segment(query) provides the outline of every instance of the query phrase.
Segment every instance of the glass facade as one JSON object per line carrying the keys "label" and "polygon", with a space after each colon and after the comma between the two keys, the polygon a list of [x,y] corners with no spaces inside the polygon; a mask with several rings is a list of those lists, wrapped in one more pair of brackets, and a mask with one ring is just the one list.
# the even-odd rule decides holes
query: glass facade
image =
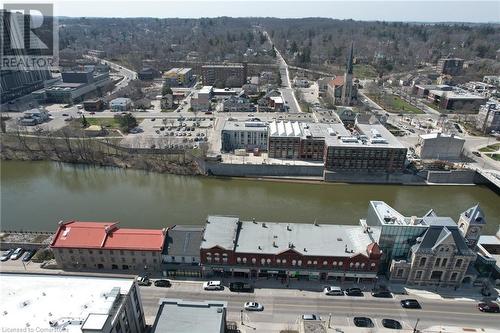
{"label": "glass facade", "polygon": [[415,244],[416,238],[422,235],[427,230],[427,226],[415,225],[383,225],[382,227],[379,245],[383,253],[380,266],[381,272],[386,272],[392,259],[406,259],[409,254],[411,246]]}

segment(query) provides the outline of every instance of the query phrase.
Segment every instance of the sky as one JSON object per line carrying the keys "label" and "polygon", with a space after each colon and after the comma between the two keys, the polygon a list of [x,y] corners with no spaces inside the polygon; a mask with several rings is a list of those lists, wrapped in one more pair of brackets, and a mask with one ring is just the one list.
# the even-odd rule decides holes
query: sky
{"label": "sky", "polygon": [[[500,0],[489,1],[449,0],[434,1],[430,0],[413,1],[399,0],[380,1],[376,0],[354,1],[345,0],[317,1],[264,1],[260,0],[246,1],[242,0],[224,1],[195,1],[187,0],[181,1],[159,0],[153,1],[89,0],[85,1],[71,0],[32,0],[28,2],[54,3],[55,16],[86,17],[150,17],[169,18],[173,17],[188,18],[230,16],[235,17],[275,17],[284,18],[323,17],[339,19],[349,19],[369,21],[377,20],[382,21],[443,22],[487,22],[500,23]],[[5,2],[15,2],[9,0]]]}

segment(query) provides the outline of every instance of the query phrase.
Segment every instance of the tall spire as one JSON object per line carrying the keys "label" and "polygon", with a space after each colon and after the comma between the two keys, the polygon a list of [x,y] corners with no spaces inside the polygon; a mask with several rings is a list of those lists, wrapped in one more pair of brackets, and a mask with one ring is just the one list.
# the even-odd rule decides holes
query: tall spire
{"label": "tall spire", "polygon": [[353,42],[351,42],[351,45],[349,55],[347,60],[346,69],[346,73],[349,74],[353,74]]}

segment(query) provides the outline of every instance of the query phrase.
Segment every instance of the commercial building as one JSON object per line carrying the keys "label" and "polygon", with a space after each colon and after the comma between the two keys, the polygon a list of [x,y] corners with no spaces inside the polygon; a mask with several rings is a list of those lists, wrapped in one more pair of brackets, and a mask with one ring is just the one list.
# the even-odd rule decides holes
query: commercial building
{"label": "commercial building", "polygon": [[[419,237],[423,236],[430,226],[446,226],[448,227],[457,226],[450,217],[440,217],[432,210],[428,211],[423,217],[411,216],[404,216],[386,203],[382,201],[370,201],[366,219],[360,221],[361,225],[381,227],[381,234],[379,244],[383,254],[381,260],[381,272],[387,272],[393,260],[397,261],[406,260],[410,257],[412,246],[416,244]],[[478,205],[470,208],[460,215],[458,225],[458,229],[466,244],[472,249],[477,241],[485,222],[484,215]]]}
{"label": "commercial building", "polygon": [[0,103],[4,103],[11,100],[28,94],[44,87],[44,81],[52,79],[52,78],[49,70],[33,70],[29,71],[17,70],[0,70]]}
{"label": "commercial building", "polygon": [[34,126],[40,124],[49,120],[49,113],[46,111],[35,108],[24,112],[23,117],[19,119],[19,124],[25,126]]}
{"label": "commercial building", "polygon": [[206,222],[200,254],[204,275],[226,276],[279,278],[283,279],[300,278],[319,280],[359,281],[363,279],[371,280],[376,278],[381,254],[378,244],[380,233],[379,228],[310,223],[277,223],[250,221],[241,221],[238,217],[216,216],[209,216]]}
{"label": "commercial building", "polygon": [[101,99],[91,99],[93,100],[88,100],[83,102],[83,106],[85,111],[95,112],[100,111],[101,111],[104,109],[105,105],[104,101]]}
{"label": "commercial building", "polygon": [[476,248],[478,256],[475,266],[481,276],[489,277],[494,280],[499,281],[500,277],[500,226],[499,229],[495,235],[484,235],[480,236],[479,241]]}
{"label": "commercial building", "polygon": [[446,134],[438,132],[434,133],[424,134],[419,136],[420,152],[420,158],[423,159],[450,160],[456,160],[460,159],[465,141],[466,140],[453,134]]}
{"label": "commercial building", "polygon": [[152,80],[158,77],[159,76],[159,72],[157,70],[150,67],[144,67],[138,73],[138,78],[141,80]]}
{"label": "commercial building", "polygon": [[221,146],[223,152],[231,152],[237,149],[253,150],[256,149],[263,151],[267,150],[268,142],[268,127],[265,122],[249,121],[245,122],[235,121],[226,121],[221,131]]}
{"label": "commercial building", "polygon": [[481,106],[477,115],[476,128],[480,129],[483,133],[487,134],[493,131],[500,132],[500,101],[494,99],[490,99],[486,104]]}
{"label": "commercial building", "polygon": [[210,110],[211,106],[211,99],[213,95],[213,86],[203,86],[201,89],[196,92],[195,93],[193,97],[191,98],[190,103],[191,108],[195,111],[206,111]]}
{"label": "commercial building", "polygon": [[121,112],[130,110],[132,106],[132,100],[129,98],[125,98],[122,97],[111,100],[109,104],[111,111],[114,111]]}
{"label": "commercial building", "polygon": [[194,79],[193,72],[192,68],[172,68],[163,74],[163,77],[166,83],[173,87],[188,87],[193,83]]}
{"label": "commercial building", "polygon": [[89,95],[97,92],[110,83],[109,72],[95,72],[88,70],[90,71],[78,71],[62,72],[62,78],[63,82],[55,84],[47,88],[36,91],[32,93],[33,97],[41,102],[66,103],[70,104],[82,101]]}
{"label": "commercial building", "polygon": [[176,225],[167,229],[166,241],[162,255],[164,265],[168,276],[183,276],[198,277],[201,275],[200,260],[200,247],[203,231],[202,227],[187,225]]}
{"label": "commercial building", "polygon": [[405,260],[392,260],[390,271],[390,280],[402,282],[409,284],[422,285],[459,286],[462,284],[471,284],[476,279],[477,274],[471,265],[476,260],[476,254],[467,244],[465,239],[452,219],[445,220],[438,218],[434,218],[434,222],[430,225],[422,236],[417,238],[415,244],[411,247],[409,257]]}
{"label": "commercial building", "polygon": [[61,268],[71,270],[77,269],[102,270],[149,271],[159,271],[162,260],[162,254],[165,242],[166,230],[120,228],[116,222],[89,222],[72,221],[68,222],[60,222],[50,247],[53,251],[56,261]]}
{"label": "commercial building", "polygon": [[97,277],[85,277],[21,274],[1,274],[0,279],[0,296],[2,300],[2,318],[0,325],[2,331],[11,331],[28,332],[32,331],[47,332],[79,332],[88,333],[92,332],[113,333],[121,332],[140,333],[145,332],[146,327],[139,289],[133,279],[117,279]]}
{"label": "commercial building", "polygon": [[159,302],[159,308],[153,325],[151,329],[151,333],[222,333],[226,332],[226,322],[227,302],[223,301],[191,301],[176,299],[161,298]]}
{"label": "commercial building", "polygon": [[202,66],[202,76],[204,85],[208,85],[220,87],[242,87],[246,83],[247,73],[247,68],[246,64],[215,64],[211,65],[206,65]]}
{"label": "commercial building", "polygon": [[440,108],[448,110],[460,110],[464,109],[471,110],[478,110],[480,105],[485,103],[489,98],[482,96],[478,95],[459,88],[455,88],[452,90],[441,90],[437,89],[429,90],[427,98],[433,103],[439,106]]}
{"label": "commercial building", "polygon": [[462,74],[462,72],[464,64],[464,59],[458,58],[442,58],[438,60],[437,64],[437,68],[438,74],[446,74],[455,76],[458,75]]}

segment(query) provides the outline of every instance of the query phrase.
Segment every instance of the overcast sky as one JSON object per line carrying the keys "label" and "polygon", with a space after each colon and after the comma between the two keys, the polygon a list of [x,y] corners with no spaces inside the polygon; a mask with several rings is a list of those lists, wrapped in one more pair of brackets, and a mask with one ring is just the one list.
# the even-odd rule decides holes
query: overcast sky
{"label": "overcast sky", "polygon": [[491,22],[500,23],[500,0],[488,1],[467,1],[456,0],[434,1],[430,0],[416,1],[324,1],[263,1],[259,0],[247,1],[192,1],[188,0],[180,1],[145,1],[95,0],[82,1],[66,0],[45,1],[41,0],[32,0],[26,2],[51,2],[55,4],[55,15],[77,17],[158,17],[163,18],[172,17],[191,18],[224,16],[239,17],[277,17],[281,18],[324,17],[342,19],[368,20],[403,21],[434,22]]}

